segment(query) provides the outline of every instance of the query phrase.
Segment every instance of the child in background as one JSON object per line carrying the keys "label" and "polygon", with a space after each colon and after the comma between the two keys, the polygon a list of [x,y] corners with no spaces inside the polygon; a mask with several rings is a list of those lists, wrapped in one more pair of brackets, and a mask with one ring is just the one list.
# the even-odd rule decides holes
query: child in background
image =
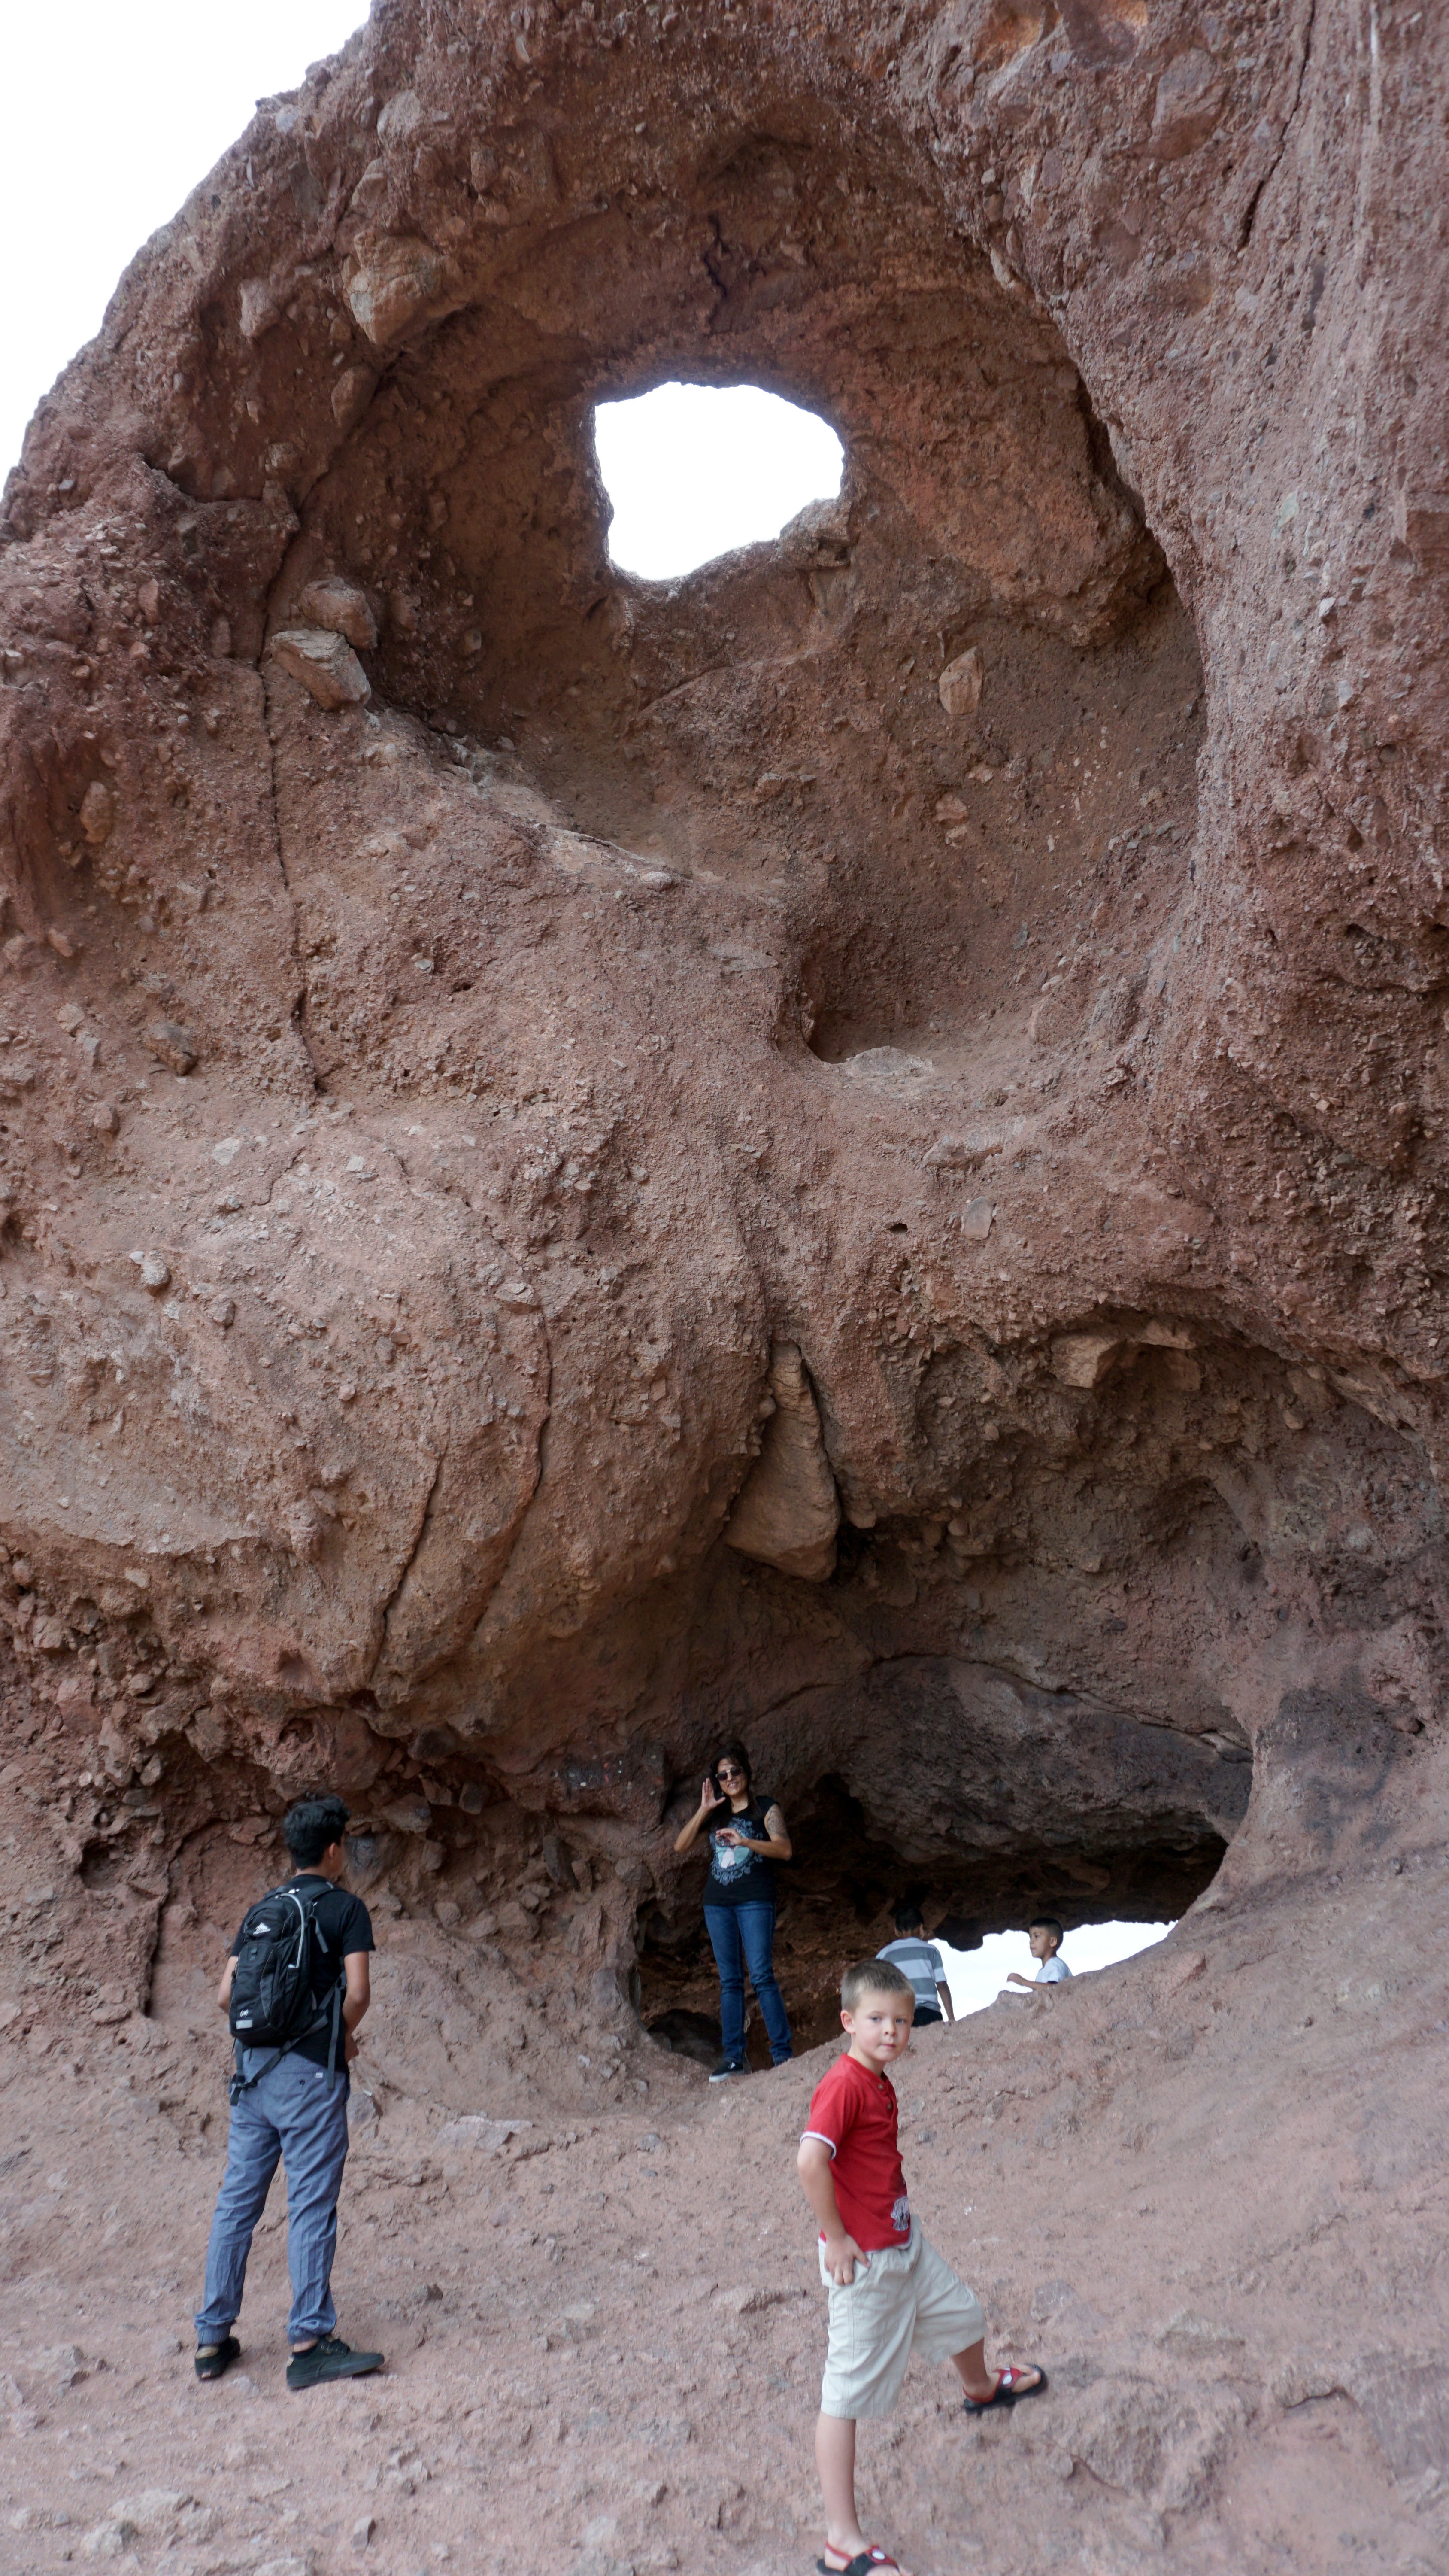
{"label": "child in background", "polygon": [[918,1906],[902,1902],[893,1917],[897,1938],[876,1955],[900,1969],[910,1980],[916,1999],[913,2027],[920,2027],[946,2020],[955,2022],[954,2006],[939,1949],[924,1938],[924,1918]]}
{"label": "child in background", "polygon": [[896,2097],[887,2070],[909,2047],[916,1999],[910,1979],[892,1964],[870,1959],[848,1969],[842,1983],[842,2024],[851,2043],[815,2090],[796,2164],[820,2229],[820,2269],[829,2300],[829,2341],[815,2445],[827,2523],[826,2548],[816,2565],[822,2576],[870,2576],[875,2569],[910,2573],[860,2531],[854,2492],[856,2421],[888,2415],[895,2404],[913,2348],[926,2360],[951,2360],[962,2380],[967,2413],[1011,2405],[1046,2388],[1046,2374],[1034,2366],[988,2369],[984,2362],[985,2312],[912,2220],[899,2150]]}
{"label": "child in background", "polygon": [[1031,1988],[1068,1980],[1072,1973],[1066,1962],[1058,1955],[1064,1935],[1063,1926],[1054,1918],[1037,1918],[1029,1927],[1029,1944],[1032,1956],[1040,1963],[1035,1980],[1031,1980],[1015,1971],[1009,1973],[1008,1982]]}

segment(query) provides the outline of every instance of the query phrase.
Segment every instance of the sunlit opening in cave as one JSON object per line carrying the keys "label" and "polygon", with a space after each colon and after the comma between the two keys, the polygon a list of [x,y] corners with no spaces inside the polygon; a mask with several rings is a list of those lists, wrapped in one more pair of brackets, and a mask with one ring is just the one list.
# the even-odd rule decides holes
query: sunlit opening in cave
{"label": "sunlit opening in cave", "polygon": [[[1011,1970],[1034,1982],[1037,1971],[1024,1931],[986,1936],[979,1948],[965,1953],[938,1942],[957,2016],[990,2007],[1002,1991],[1020,1995],[1024,1989],[1007,1985]],[[1172,1923],[1115,1921],[1068,1931],[1060,1952],[1074,1976],[1111,1966],[1162,1940],[1173,1929]]]}
{"label": "sunlit opening in cave", "polygon": [[717,388],[671,382],[635,399],[597,405],[594,417],[599,468],[613,510],[610,557],[619,568],[654,581],[678,578],[737,548],[773,539],[807,504],[835,499],[840,490],[845,452],[834,431],[814,414],[756,387]]}

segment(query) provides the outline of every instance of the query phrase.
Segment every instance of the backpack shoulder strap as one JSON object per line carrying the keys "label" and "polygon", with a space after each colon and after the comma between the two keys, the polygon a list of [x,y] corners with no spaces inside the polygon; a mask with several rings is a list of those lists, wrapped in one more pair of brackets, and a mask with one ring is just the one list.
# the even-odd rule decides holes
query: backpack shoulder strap
{"label": "backpack shoulder strap", "polygon": [[267,1890],[248,1910],[247,1921],[264,1906],[272,1903],[281,1897],[301,1904],[305,1901],[298,1897],[295,1890],[286,1883]]}
{"label": "backpack shoulder strap", "polygon": [[248,1937],[255,1917],[275,1896],[281,1894],[282,1890],[271,1890],[258,1899],[248,1908],[241,1925],[239,1939],[244,1939]]}
{"label": "backpack shoulder strap", "polygon": [[331,1957],[338,1954],[318,1919],[321,1904],[329,1894],[336,1892],[330,1884],[325,1884],[297,1901],[304,1906],[307,1921],[321,1949]]}

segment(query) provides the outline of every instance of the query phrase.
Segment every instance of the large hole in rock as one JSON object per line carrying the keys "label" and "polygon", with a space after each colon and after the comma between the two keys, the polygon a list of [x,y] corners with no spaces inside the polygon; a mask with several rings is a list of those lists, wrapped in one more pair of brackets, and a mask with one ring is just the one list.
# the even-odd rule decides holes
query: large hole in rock
{"label": "large hole in rock", "polygon": [[[892,1938],[890,1915],[902,1899],[918,1903],[939,1939],[960,1950],[1049,1912],[1070,1928],[1124,1920],[1156,1923],[1177,1918],[1209,1885],[1247,1808],[1252,1776],[1248,1747],[1215,1729],[1190,1738],[1063,1693],[1039,1692],[988,1666],[911,1656],[879,1669],[849,1692],[821,1693],[791,1715],[795,1725],[835,1739],[846,1765],[810,1778],[763,1781],[782,1803],[795,1855],[779,1872],[776,1969],[799,2047],[819,2044],[838,2029],[838,1981],[844,1966]],[[640,1907],[642,2016],[666,2043],[684,2046],[718,2008],[717,1978],[701,1912],[703,1879],[699,1866],[676,1892]],[[681,1782],[666,1819],[674,1831],[692,1809],[698,1789]],[[750,2037],[761,2064],[768,2060],[756,2014]]]}
{"label": "large hole in rock", "polygon": [[[1172,945],[1195,825],[1202,671],[1190,621],[1054,322],[998,280],[945,219],[934,181],[820,109],[788,133],[741,138],[639,257],[615,224],[535,224],[512,237],[497,292],[394,361],[389,384],[311,497],[273,615],[320,572],[355,574],[384,601],[372,676],[379,695],[460,736],[482,778],[501,746],[581,835],[788,915],[799,980],[777,1035],[807,1081],[835,1085],[844,1114],[866,1116],[873,1087],[968,1081],[981,1104],[1049,1086],[1125,1041]],[[662,404],[703,419],[713,406],[769,406],[845,459],[839,493],[800,510],[772,541],[718,557],[719,535],[702,525],[691,550],[713,559],[669,578],[608,508],[616,436]],[[743,933],[721,962],[747,998],[771,950]],[[342,1055],[321,1012],[309,1036],[323,1072]],[[310,909],[309,858],[299,851],[298,902]],[[663,534],[664,487],[644,502]]]}
{"label": "large hole in rock", "polygon": [[777,538],[804,507],[837,499],[845,460],[839,438],[819,417],[756,386],[721,388],[672,382],[631,400],[600,404],[594,414],[594,434],[600,472],[611,506],[610,561],[647,581],[679,578],[735,550]]}

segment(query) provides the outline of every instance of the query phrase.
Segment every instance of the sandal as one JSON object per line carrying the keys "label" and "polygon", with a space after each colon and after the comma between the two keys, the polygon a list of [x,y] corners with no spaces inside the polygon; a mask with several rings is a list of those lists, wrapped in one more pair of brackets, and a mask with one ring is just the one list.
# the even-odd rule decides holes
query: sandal
{"label": "sandal", "polygon": [[[999,2372],[996,2387],[991,2397],[983,2401],[976,2401],[968,2395],[963,2400],[964,2411],[969,2415],[978,2415],[997,2406],[1010,2407],[1020,2399],[1040,2393],[1047,2387],[1047,2374],[1036,2365],[1028,2365],[1024,2368],[1008,2365]],[[1025,2385],[1029,2371],[1035,2371],[1036,2375]]]}
{"label": "sandal", "polygon": [[204,2352],[198,2351],[194,2366],[197,2380],[208,2381],[220,2378],[235,2360],[240,2357],[241,2347],[236,2336],[230,2333],[220,2344]]}
{"label": "sandal", "polygon": [[837,2569],[829,2568],[824,2555],[817,2559],[816,2565],[820,2576],[871,2576],[874,2570],[898,2570],[899,2562],[877,2545],[869,2545],[865,2551],[858,2553]]}

